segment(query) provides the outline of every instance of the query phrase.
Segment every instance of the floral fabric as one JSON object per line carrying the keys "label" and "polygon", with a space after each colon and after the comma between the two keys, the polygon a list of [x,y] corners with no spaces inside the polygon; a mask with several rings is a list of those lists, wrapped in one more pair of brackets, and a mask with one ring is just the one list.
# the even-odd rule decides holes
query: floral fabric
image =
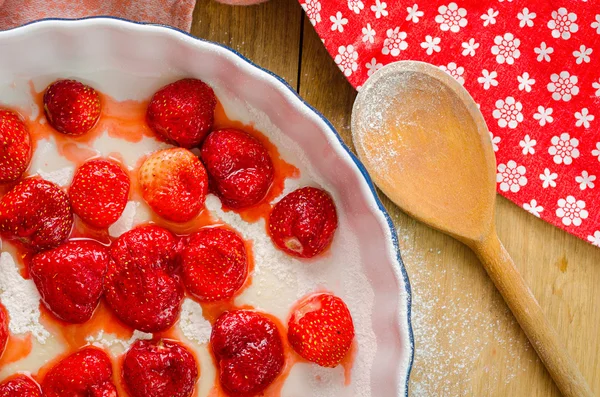
{"label": "floral fabric", "polygon": [[409,0],[298,0],[338,66],[353,86],[359,89],[366,79],[385,64],[404,59],[420,60],[437,65],[466,87],[478,104],[487,122],[497,159],[497,184],[498,192],[533,214],[595,245],[600,246],[600,142],[600,2],[579,0],[553,1],[495,0]]}

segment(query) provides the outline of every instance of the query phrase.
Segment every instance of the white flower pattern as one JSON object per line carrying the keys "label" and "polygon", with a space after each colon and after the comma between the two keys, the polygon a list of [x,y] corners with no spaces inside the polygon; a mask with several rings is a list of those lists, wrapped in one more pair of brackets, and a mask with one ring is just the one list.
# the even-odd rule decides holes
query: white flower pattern
{"label": "white flower pattern", "polygon": [[382,50],[382,54],[387,55],[391,55],[395,57],[399,55],[401,51],[405,50],[409,46],[405,39],[407,38],[407,33],[400,31],[400,27],[396,27],[395,29],[388,29],[386,33],[387,37],[384,42]]}
{"label": "white flower pattern", "polygon": [[519,142],[519,146],[522,147],[522,154],[525,155],[531,154],[531,155],[535,153],[535,151],[534,147],[536,146],[537,142],[536,140],[530,138],[528,134]]}
{"label": "white flower pattern", "polygon": [[376,33],[374,29],[372,28],[370,23],[366,23],[368,24],[364,27],[362,29],[363,36],[362,41],[364,42],[368,42],[372,44],[374,43],[374,41]]}
{"label": "white flower pattern", "polygon": [[482,76],[478,77],[478,82],[484,86],[482,87],[486,90],[493,86],[497,86],[499,82],[495,79],[498,75],[496,71],[491,71],[490,73],[487,69],[483,69],[482,72]]}
{"label": "white flower pattern", "polygon": [[372,58],[372,60],[364,66],[368,69],[368,76],[370,76],[383,67],[383,64],[377,62],[376,58]]}
{"label": "white flower pattern", "polygon": [[330,16],[330,20],[332,23],[331,29],[332,31],[336,31],[336,30],[341,33],[344,31],[344,25],[348,24],[348,19],[343,17],[342,13],[338,11],[335,16]]}
{"label": "white flower pattern", "polygon": [[537,111],[533,116],[534,119],[539,121],[540,126],[544,126],[548,123],[552,123],[554,119],[553,118],[552,116],[553,110],[552,108],[545,108],[542,106],[538,106]]}
{"label": "white flower pattern", "polygon": [[501,140],[502,139],[498,136],[494,136],[491,132],[489,132],[492,145],[494,152],[496,152],[500,149],[499,148],[498,146]]}
{"label": "white flower pattern", "polygon": [[595,15],[595,19],[590,26],[594,29],[595,29],[597,34],[600,34],[600,14],[596,14],[598,15]]}
{"label": "white flower pattern", "polygon": [[407,7],[407,10],[408,14],[406,18],[407,21],[411,21],[414,23],[418,23],[420,18],[422,18],[424,14],[424,12],[418,9],[418,6],[419,5],[415,4],[411,7]]}
{"label": "white flower pattern", "polygon": [[538,204],[537,200],[533,199],[528,203],[524,203],[523,206],[524,209],[529,212],[533,215],[539,218],[541,212],[545,209],[540,205]]}
{"label": "white flower pattern", "polygon": [[586,209],[586,203],[581,200],[576,200],[574,196],[570,195],[565,198],[559,199],[557,203],[558,207],[556,210],[557,217],[561,218],[562,223],[566,226],[580,226],[583,220],[587,219],[589,214]]}
{"label": "white flower pattern", "polygon": [[357,62],[358,58],[358,54],[352,45],[347,46],[340,46],[338,49],[338,53],[334,59],[335,62],[343,73],[347,77],[357,70],[358,66]]}
{"label": "white flower pattern", "polygon": [[548,149],[548,153],[553,156],[553,161],[557,164],[571,165],[574,158],[578,158],[580,154],[578,147],[579,145],[579,140],[575,138],[570,137],[569,133],[565,132],[559,136],[555,136],[551,138],[552,145]]}
{"label": "white flower pattern", "polygon": [[470,38],[468,42],[463,42],[461,45],[463,49],[462,54],[464,56],[474,56],[476,52],[476,51],[480,46],[480,44],[476,42],[474,38]]}
{"label": "white flower pattern", "polygon": [[371,6],[371,10],[375,13],[375,16],[378,20],[382,17],[386,17],[390,14],[387,10],[387,5],[386,3],[381,1],[382,0],[376,0],[374,5]]}
{"label": "white flower pattern", "polygon": [[516,128],[519,123],[523,121],[522,106],[520,102],[516,101],[514,97],[510,96],[503,100],[501,99],[497,100],[495,104],[496,108],[492,114],[495,119],[498,119],[498,126],[502,128],[508,128],[512,129]]}
{"label": "white flower pattern", "polygon": [[561,100],[567,102],[571,100],[573,96],[579,94],[579,88],[577,85],[578,81],[578,77],[570,74],[568,71],[563,71],[559,74],[552,74],[550,83],[548,83],[547,87],[548,91],[552,93],[552,98],[557,101]]}
{"label": "white flower pattern", "polygon": [[548,47],[546,43],[542,42],[539,47],[534,48],[534,53],[538,54],[537,59],[538,62],[547,61],[545,62],[550,62],[551,60],[550,53],[551,55],[554,51],[553,47]]}
{"label": "white flower pattern", "polygon": [[524,72],[522,75],[517,77],[518,83],[519,81],[518,89],[522,91],[524,90],[527,92],[531,92],[532,86],[535,82],[537,80],[530,78],[529,72]]}
{"label": "white flower pattern", "polygon": [[507,64],[512,65],[516,59],[520,58],[520,50],[518,49],[520,45],[520,40],[514,37],[513,33],[506,33],[502,36],[496,36],[494,40],[495,45],[491,47],[492,54],[496,56],[496,61],[498,64],[502,64],[506,62]]}
{"label": "white flower pattern", "polygon": [[526,27],[531,27],[535,26],[533,21],[536,17],[536,13],[532,12],[531,13],[527,7],[525,7],[522,11],[517,14],[517,17],[520,22],[519,23],[519,27],[524,28],[522,27],[528,26]]}
{"label": "white flower pattern", "polygon": [[591,244],[595,246],[600,247],[600,230],[596,230],[593,235],[589,235],[587,238],[587,239]]}
{"label": "white flower pattern", "polygon": [[589,63],[591,59],[589,55],[593,52],[592,48],[588,48],[584,45],[581,45],[580,48],[572,53],[573,55],[576,59],[576,63],[579,64],[585,63]]}
{"label": "white flower pattern", "polygon": [[545,189],[549,187],[553,187],[553,188],[557,186],[556,179],[558,178],[558,174],[556,173],[551,172],[548,168],[545,168],[544,173],[539,175],[539,176],[543,183],[542,187]]}
{"label": "white flower pattern", "polygon": [[590,122],[594,120],[595,119],[594,115],[589,114],[589,110],[586,108],[584,108],[580,110],[582,111],[577,112],[574,114],[576,121],[575,125],[578,127],[590,128]]}
{"label": "white flower pattern", "polygon": [[321,22],[321,17],[320,12],[322,8],[321,4],[319,0],[305,0],[305,3],[302,4],[302,7],[306,13],[312,25],[314,26]]}
{"label": "white flower pattern", "polygon": [[597,142],[596,144],[596,148],[592,150],[591,154],[594,156],[597,156],[599,163],[600,161],[600,142]]}
{"label": "white flower pattern", "polygon": [[348,8],[356,14],[360,14],[360,13],[364,8],[364,3],[361,1],[363,0],[348,0]]}
{"label": "white flower pattern", "polygon": [[496,18],[499,14],[499,11],[498,11],[491,8],[484,14],[482,14],[480,18],[483,20],[483,26],[485,27],[489,25],[493,25],[496,24]]}
{"label": "white flower pattern", "polygon": [[578,26],[575,22],[577,19],[577,15],[574,13],[569,13],[566,8],[562,7],[555,11],[552,12],[552,19],[547,23],[548,28],[552,30],[552,36],[555,38],[562,38],[563,40],[567,40],[571,38],[571,34],[578,31]]}
{"label": "white flower pattern", "polygon": [[517,193],[521,188],[527,184],[527,178],[525,177],[526,171],[525,167],[517,164],[513,159],[504,164],[498,164],[498,171],[496,180],[499,184],[500,190],[504,192],[508,192]]}
{"label": "white flower pattern", "polygon": [[426,51],[427,55],[431,55],[435,52],[439,52],[441,51],[441,47],[439,45],[441,41],[441,39],[437,37],[433,37],[429,35],[427,35],[424,42],[421,43],[421,47],[425,49],[426,49]]}
{"label": "white flower pattern", "polygon": [[464,84],[464,77],[463,79],[464,68],[460,66],[457,66],[457,64],[453,62],[450,62],[447,66],[441,65],[440,68],[441,69],[454,78],[461,84]]}
{"label": "white flower pattern", "polygon": [[590,175],[587,171],[583,170],[581,175],[577,176],[576,175],[575,181],[579,184],[580,190],[586,190],[587,188],[592,189],[595,187],[594,181],[596,180],[596,176],[594,175]]}
{"label": "white flower pattern", "polygon": [[459,8],[457,4],[452,2],[447,5],[443,5],[438,8],[438,12],[439,14],[435,17],[435,21],[440,25],[440,30],[445,31],[449,31],[455,33],[459,32],[461,28],[465,27],[468,22],[466,18],[467,12],[465,8]]}

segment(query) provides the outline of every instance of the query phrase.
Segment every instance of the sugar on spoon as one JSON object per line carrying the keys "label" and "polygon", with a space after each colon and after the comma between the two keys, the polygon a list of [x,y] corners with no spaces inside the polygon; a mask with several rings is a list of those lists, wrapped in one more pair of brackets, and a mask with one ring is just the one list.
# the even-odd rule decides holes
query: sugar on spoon
{"label": "sugar on spoon", "polygon": [[381,190],[404,211],[424,223],[450,235],[467,245],[476,253],[563,395],[569,397],[593,397],[593,393],[549,322],[497,236],[494,217],[496,190],[496,162],[488,129],[478,106],[459,82],[435,66],[423,62],[401,61],[386,66],[377,72],[365,83],[356,99],[352,114],[352,136],[358,155]]}

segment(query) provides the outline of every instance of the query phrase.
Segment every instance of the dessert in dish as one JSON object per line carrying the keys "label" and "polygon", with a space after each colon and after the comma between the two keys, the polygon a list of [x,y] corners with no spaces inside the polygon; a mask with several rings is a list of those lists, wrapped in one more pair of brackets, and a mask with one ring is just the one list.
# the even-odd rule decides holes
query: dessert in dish
{"label": "dessert in dish", "polygon": [[[0,302],[11,295],[11,287],[39,298],[41,306],[29,311],[29,325],[24,327],[13,298],[6,316],[0,311],[0,343],[8,344],[0,363],[0,380],[18,373],[24,375],[15,382],[40,384],[45,395],[161,396],[222,395],[288,395],[296,379],[312,378],[307,390],[330,396],[337,389],[354,396],[351,368],[363,343],[356,337],[351,307],[331,291],[334,287],[310,270],[328,261],[339,220],[334,198],[324,189],[303,181],[302,172],[282,158],[276,145],[255,128],[229,119],[210,86],[196,79],[182,79],[160,88],[148,102],[121,103],[76,80],[56,80],[41,93],[32,90],[31,98],[39,113],[36,117],[24,108],[5,106],[0,121],[0,136],[5,143],[0,164],[0,177],[5,183],[0,201],[0,227],[4,248],[0,265],[20,284],[12,286],[0,283]],[[269,275],[269,261],[289,262],[287,287],[302,278],[312,278],[302,293],[285,291],[282,297],[261,298],[280,291],[281,268]],[[38,151],[51,149],[69,163],[73,177],[66,178],[39,164]],[[365,348],[372,350],[373,339],[365,332]],[[133,148],[146,141],[143,153]],[[308,373],[293,374],[302,365]]]}

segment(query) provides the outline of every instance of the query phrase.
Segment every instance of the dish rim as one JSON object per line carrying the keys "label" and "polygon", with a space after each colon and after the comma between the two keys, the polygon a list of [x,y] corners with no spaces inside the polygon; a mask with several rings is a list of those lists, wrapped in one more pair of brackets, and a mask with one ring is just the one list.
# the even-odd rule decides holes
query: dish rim
{"label": "dish rim", "polygon": [[195,36],[190,33],[173,26],[157,23],[150,23],[135,21],[119,17],[106,15],[98,15],[79,18],[44,18],[31,21],[19,26],[0,31],[0,37],[7,33],[13,33],[20,30],[27,31],[28,27],[49,23],[68,24],[74,22],[106,22],[126,27],[133,25],[137,27],[153,27],[172,31],[178,34],[182,34],[190,39],[210,45],[216,46],[229,52],[240,59],[251,68],[274,78],[275,86],[284,94],[291,94],[310,112],[317,116],[327,126],[327,133],[336,138],[337,142],[350,158],[364,179],[373,197],[378,209],[385,218],[396,255],[406,294],[406,300],[407,306],[406,310],[409,342],[409,360],[406,373],[401,375],[406,378],[405,385],[405,397],[408,397],[409,383],[414,362],[415,348],[414,336],[412,324],[412,291],[409,278],[402,258],[396,229],[389,214],[378,196],[375,185],[363,164],[345,143],[343,139],[329,120],[299,95],[294,88],[281,77],[269,70],[255,63],[239,52],[223,44]]}

